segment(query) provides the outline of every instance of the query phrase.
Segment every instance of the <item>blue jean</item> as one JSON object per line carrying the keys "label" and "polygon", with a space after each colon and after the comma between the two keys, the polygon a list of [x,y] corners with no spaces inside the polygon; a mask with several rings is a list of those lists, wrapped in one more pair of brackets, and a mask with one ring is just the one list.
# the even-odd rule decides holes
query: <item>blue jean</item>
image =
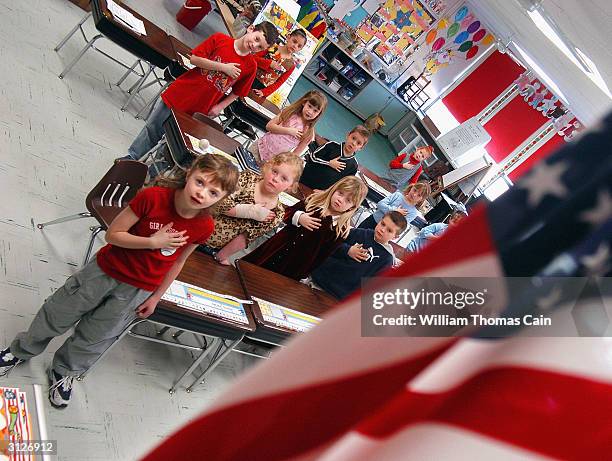
{"label": "blue jean", "polygon": [[160,97],[148,119],[146,120],[146,124],[128,149],[128,155],[126,159],[138,160],[159,142],[164,133],[163,124],[172,113]]}

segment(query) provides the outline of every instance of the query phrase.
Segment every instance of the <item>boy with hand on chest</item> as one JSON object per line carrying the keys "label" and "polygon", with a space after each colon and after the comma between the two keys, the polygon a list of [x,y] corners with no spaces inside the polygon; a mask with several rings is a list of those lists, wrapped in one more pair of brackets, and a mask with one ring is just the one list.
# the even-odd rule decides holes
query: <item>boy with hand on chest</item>
{"label": "boy with hand on chest", "polygon": [[129,155],[126,159],[139,159],[158,143],[164,133],[163,124],[170,115],[170,109],[175,109],[192,115],[197,111],[215,118],[229,105],[239,97],[247,96],[253,83],[257,68],[253,55],[268,48],[278,41],[278,30],[269,22],[265,21],[248,28],[246,34],[237,40],[220,33],[213,34],[193,50],[190,60],[195,67],[176,79],[161,96],[143,128],[128,150]]}
{"label": "boy with hand on chest", "polygon": [[333,296],[341,300],[360,288],[361,278],[374,276],[392,265],[394,259],[393,250],[389,242],[401,234],[407,228],[407,222],[404,216],[396,211],[387,212],[374,229],[352,229],[346,241],[326,260],[311,274],[312,282],[317,286]]}
{"label": "boy with hand on chest", "polygon": [[368,141],[370,133],[364,126],[358,125],[348,133],[345,141],[341,143],[333,141],[329,141],[312,152],[308,152],[305,157],[306,163],[300,182],[312,189],[321,190],[326,189],[343,177],[355,175],[358,169],[358,164],[355,156],[360,150],[364,148]]}

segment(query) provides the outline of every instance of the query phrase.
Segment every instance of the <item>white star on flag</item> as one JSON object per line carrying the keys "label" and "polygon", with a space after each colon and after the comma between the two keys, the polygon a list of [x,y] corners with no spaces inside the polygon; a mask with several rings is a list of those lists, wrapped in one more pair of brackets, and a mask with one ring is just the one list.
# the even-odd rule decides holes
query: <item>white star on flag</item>
{"label": "white star on flag", "polygon": [[560,162],[552,165],[543,162],[536,166],[528,176],[524,178],[521,185],[528,193],[527,202],[532,207],[536,207],[545,195],[553,195],[561,198],[567,195],[569,191],[561,180],[561,175],[568,169],[568,165],[564,162]]}
{"label": "white star on flag", "polygon": [[586,255],[581,258],[581,262],[589,271],[590,275],[596,275],[606,273],[609,269],[608,263],[610,256],[610,250],[609,246],[606,242],[602,242],[598,247],[595,253],[591,255]]}
{"label": "white star on flag", "polygon": [[594,208],[584,211],[580,214],[580,218],[584,221],[596,226],[603,224],[605,222],[612,217],[612,198],[606,189],[599,191],[596,204]]}

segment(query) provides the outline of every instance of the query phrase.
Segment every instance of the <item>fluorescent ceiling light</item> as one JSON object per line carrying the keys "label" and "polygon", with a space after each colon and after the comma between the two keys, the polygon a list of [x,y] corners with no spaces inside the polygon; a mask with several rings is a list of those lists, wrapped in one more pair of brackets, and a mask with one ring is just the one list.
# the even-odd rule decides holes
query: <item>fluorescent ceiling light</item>
{"label": "fluorescent ceiling light", "polygon": [[609,89],[594,63],[582,51],[572,44],[552,18],[545,12],[539,9],[539,4],[533,9],[527,12],[529,16],[540,30],[559,50],[588,76],[608,97],[612,99],[612,95]]}
{"label": "fluorescent ceiling light", "polygon": [[555,83],[544,71],[519,45],[515,41],[514,45],[524,59],[527,63],[546,84],[549,89],[563,101],[566,106],[568,106],[567,97],[563,94],[559,88]]}
{"label": "fluorescent ceiling light", "polygon": [[580,49],[576,48],[577,53],[582,56],[582,57],[589,65],[589,67],[594,71],[591,73],[587,73],[587,75],[608,97],[608,98],[612,99],[612,94],[609,89],[603,78],[599,72],[595,64],[591,61],[589,57],[584,54]]}

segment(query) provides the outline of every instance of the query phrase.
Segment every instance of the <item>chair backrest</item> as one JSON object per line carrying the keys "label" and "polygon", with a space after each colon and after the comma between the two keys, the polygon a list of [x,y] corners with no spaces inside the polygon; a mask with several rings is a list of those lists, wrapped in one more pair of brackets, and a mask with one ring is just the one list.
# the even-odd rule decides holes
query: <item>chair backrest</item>
{"label": "chair backrest", "polygon": [[99,222],[102,227],[106,230],[112,221],[128,204],[142,186],[146,178],[148,167],[144,163],[132,160],[120,160],[111,167],[100,181],[89,193],[86,198],[86,206],[88,210]]}

